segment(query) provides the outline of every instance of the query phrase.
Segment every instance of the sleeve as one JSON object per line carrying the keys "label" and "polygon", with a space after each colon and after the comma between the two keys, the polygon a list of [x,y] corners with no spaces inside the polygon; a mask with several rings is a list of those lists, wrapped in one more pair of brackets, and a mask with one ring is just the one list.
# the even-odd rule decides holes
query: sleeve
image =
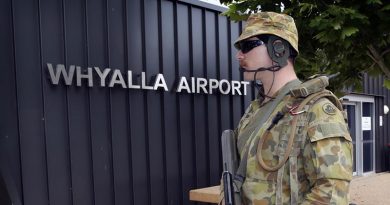
{"label": "sleeve", "polygon": [[348,204],[348,197],[349,185],[352,178],[353,162],[353,150],[352,140],[349,134],[348,129],[342,114],[330,101],[326,99],[313,106],[309,113],[309,123],[307,133],[307,141],[304,148],[305,171],[310,183],[310,190],[305,196],[302,204],[335,204],[339,205]]}

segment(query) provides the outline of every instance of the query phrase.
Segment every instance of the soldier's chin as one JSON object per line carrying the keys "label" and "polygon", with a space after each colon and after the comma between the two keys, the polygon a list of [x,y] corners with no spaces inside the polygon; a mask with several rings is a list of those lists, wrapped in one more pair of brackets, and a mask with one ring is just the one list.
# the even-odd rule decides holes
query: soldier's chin
{"label": "soldier's chin", "polygon": [[244,71],[243,76],[244,80],[247,81],[253,81],[253,73],[245,72]]}
{"label": "soldier's chin", "polygon": [[245,72],[247,71],[245,70],[248,70],[247,66],[244,64],[239,66],[239,70],[244,73]]}

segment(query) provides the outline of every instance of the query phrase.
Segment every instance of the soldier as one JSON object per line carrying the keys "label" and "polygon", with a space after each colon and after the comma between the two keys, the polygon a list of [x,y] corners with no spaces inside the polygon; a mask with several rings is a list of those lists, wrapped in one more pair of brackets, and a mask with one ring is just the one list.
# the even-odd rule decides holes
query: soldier
{"label": "soldier", "polygon": [[287,15],[270,12],[261,12],[250,15],[246,26],[234,45],[238,49],[237,58],[245,80],[261,81],[261,86],[258,96],[249,106],[234,132],[237,142],[237,146],[240,162],[234,181],[236,191],[240,191],[242,203],[258,205],[275,204],[348,204],[348,196],[349,184],[352,177],[352,144],[340,102],[331,92],[325,89],[328,82],[325,76],[313,79],[303,83],[298,79],[294,70],[294,60],[298,53],[298,34],[293,18]]}

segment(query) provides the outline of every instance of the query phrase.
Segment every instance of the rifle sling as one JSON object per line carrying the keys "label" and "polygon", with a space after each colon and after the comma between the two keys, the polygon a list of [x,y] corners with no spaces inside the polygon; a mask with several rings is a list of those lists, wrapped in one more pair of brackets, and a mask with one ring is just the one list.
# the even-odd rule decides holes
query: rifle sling
{"label": "rifle sling", "polygon": [[[290,91],[291,88],[298,86],[302,82],[297,79],[292,81],[291,81],[284,86],[277,97],[268,103],[270,103],[267,107],[269,108],[265,110],[265,112],[260,119],[258,123],[259,125],[263,125],[269,118],[270,116],[277,106]],[[234,178],[235,188],[238,189],[234,191],[239,192],[240,192],[241,188],[242,185],[245,179],[246,174],[247,162],[248,154],[249,150],[249,146],[245,146],[245,151],[241,159]],[[247,139],[242,139],[246,142],[251,141],[255,138],[257,133],[258,133],[262,126],[258,126],[255,130],[251,135],[249,135]]]}

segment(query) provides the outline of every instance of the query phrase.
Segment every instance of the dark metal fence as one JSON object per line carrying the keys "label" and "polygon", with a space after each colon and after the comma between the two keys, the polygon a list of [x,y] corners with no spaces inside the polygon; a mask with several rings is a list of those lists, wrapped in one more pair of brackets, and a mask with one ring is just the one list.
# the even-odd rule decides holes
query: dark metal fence
{"label": "dark metal fence", "polygon": [[36,205],[51,204],[55,205],[168,204],[190,204],[188,193],[190,189],[218,184],[221,172],[221,159],[219,138],[222,130],[235,127],[246,105],[253,96],[253,89],[245,96],[192,94],[158,91],[100,87],[54,85],[50,82],[46,63],[72,65],[119,69],[124,73],[128,70],[137,73],[145,72],[148,80],[157,73],[162,73],[170,88],[180,76],[235,80],[241,79],[235,59],[235,50],[232,43],[239,33],[242,24],[231,22],[225,17],[219,15],[221,8],[196,1],[140,0],[33,0],[29,1],[15,0],[1,0],[0,5],[0,63],[1,67],[0,86],[0,130],[2,166],[9,175],[3,177],[15,204],[16,197],[25,205]]}

